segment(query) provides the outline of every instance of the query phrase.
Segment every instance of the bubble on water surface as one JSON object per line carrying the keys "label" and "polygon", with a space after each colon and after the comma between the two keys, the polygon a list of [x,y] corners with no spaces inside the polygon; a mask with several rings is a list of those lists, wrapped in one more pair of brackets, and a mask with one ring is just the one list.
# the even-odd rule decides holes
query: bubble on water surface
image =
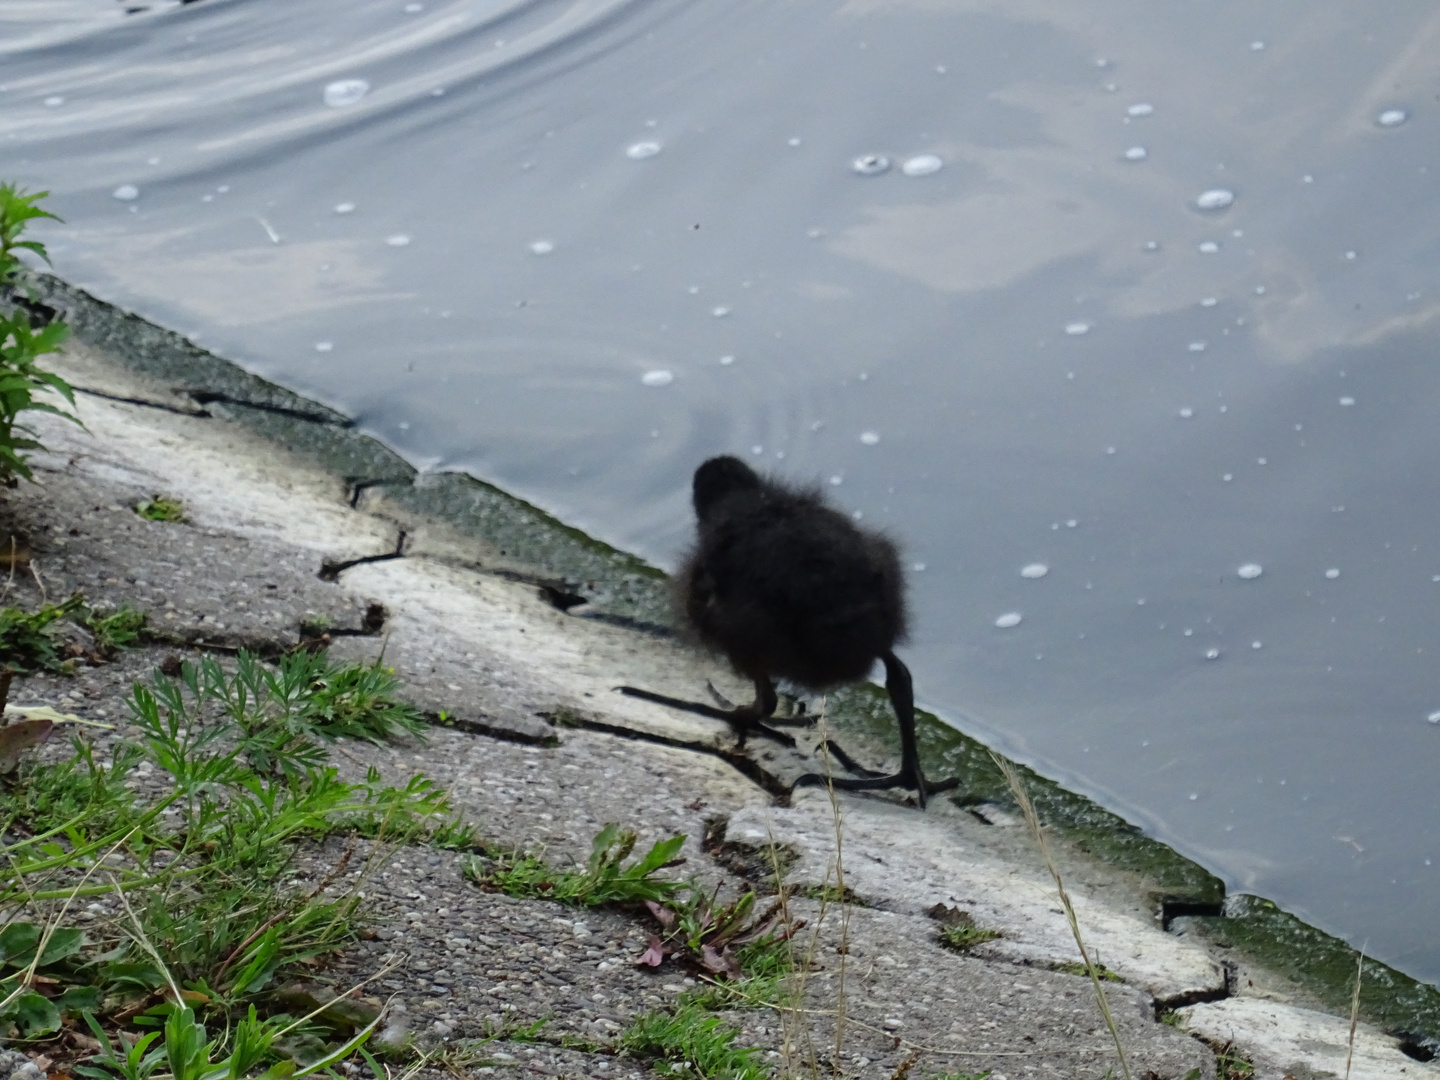
{"label": "bubble on water surface", "polygon": [[1339,404],[1344,407],[1349,407],[1355,405],[1355,398],[1350,396],[1344,396],[1339,399]]}
{"label": "bubble on water surface", "polygon": [[1114,445],[1105,447],[1105,454],[1109,455],[1113,455],[1117,453],[1117,449]]}
{"label": "bubble on water surface", "polygon": [[1018,612],[1008,612],[995,619],[994,624],[997,628],[1005,629],[1012,628],[1019,625],[1022,620],[1022,615]]}
{"label": "bubble on water surface", "polygon": [[421,12],[425,9],[423,3],[414,2],[412,3],[408,3],[404,6],[403,11],[408,14],[416,14]]}
{"label": "bubble on water surface", "polygon": [[718,362],[723,366],[727,366],[732,365],[735,361],[735,356],[726,354],[720,357]]}
{"label": "bubble on water surface", "polygon": [[1191,801],[1197,801],[1199,797],[1198,793],[1193,793],[1193,792],[1188,795],[1188,799]]}
{"label": "bubble on water surface", "polygon": [[670,370],[664,369],[658,369],[644,373],[640,380],[646,387],[663,387],[673,382],[674,376]]}
{"label": "bubble on water surface", "polygon": [[1393,108],[1382,111],[1376,118],[1376,123],[1383,127],[1395,127],[1404,123],[1408,118],[1408,114],[1404,109]]}
{"label": "bubble on water surface", "polygon": [[1220,656],[1220,649],[1212,647],[1206,651],[1204,655],[1207,660],[1217,660]]}
{"label": "bubble on water surface", "polygon": [[1064,331],[1067,335],[1074,336],[1081,336],[1087,334],[1091,328],[1091,324],[1083,321],[1070,322],[1064,327]]}
{"label": "bubble on water surface", "polygon": [[1212,211],[1224,209],[1232,205],[1235,200],[1235,193],[1229,189],[1215,188],[1202,192],[1195,200],[1197,208],[1204,211]]}
{"label": "bubble on water surface", "polygon": [[843,475],[839,474],[834,474],[828,478],[828,482],[833,486],[840,486],[843,482]]}
{"label": "bubble on water surface", "polygon": [[853,159],[851,165],[853,171],[859,175],[870,176],[880,175],[888,171],[891,165],[890,159],[884,155],[874,154],[866,154]]}
{"label": "bubble on water surface", "polygon": [[1021,576],[1027,579],[1037,579],[1042,578],[1048,574],[1049,570],[1048,565],[1039,562],[1025,565],[1020,572]]}
{"label": "bubble on water surface", "polygon": [[1237,570],[1237,574],[1241,579],[1248,580],[1253,580],[1259,578],[1263,572],[1263,568],[1258,563],[1248,563],[1240,566]]}
{"label": "bubble on water surface", "polygon": [[138,199],[140,192],[137,186],[133,184],[123,184],[112,190],[112,197],[121,201],[133,201]]}
{"label": "bubble on water surface", "polygon": [[1218,243],[1214,241],[1203,241],[1197,245],[1197,249],[1202,253],[1209,254],[1217,253],[1220,249]]}
{"label": "bubble on water surface", "polygon": [[66,99],[60,95],[53,95],[45,98],[43,102],[45,106],[53,108],[64,105]]}
{"label": "bubble on water surface", "polygon": [[860,434],[859,439],[862,444],[870,446],[877,445],[880,441],[880,437],[879,433],[872,430],[868,430]]}
{"label": "bubble on water surface", "polygon": [[943,160],[936,155],[922,154],[910,158],[905,161],[900,169],[906,177],[921,177],[931,175],[943,169]]}
{"label": "bubble on water surface", "polygon": [[1205,297],[1200,301],[1200,305],[1205,308],[1216,306],[1219,301],[1213,297]]}
{"label": "bubble on water surface", "polygon": [[385,242],[388,246],[397,247],[408,246],[411,242],[411,237],[406,234],[394,234],[386,238]]}
{"label": "bubble on water surface", "polygon": [[631,145],[625,151],[627,157],[633,160],[643,160],[657,155],[661,152],[662,146],[659,142],[647,140],[638,142]]}
{"label": "bubble on water surface", "polygon": [[1325,577],[1330,580],[1337,579],[1340,575],[1340,570],[1337,568],[1330,568],[1325,571]]}
{"label": "bubble on water surface", "polygon": [[923,562],[914,562],[911,567],[914,572],[924,572],[926,569],[926,564]]}
{"label": "bubble on water surface", "polygon": [[1189,343],[1188,351],[1195,352],[1202,352],[1207,348],[1207,343],[1203,341],[1197,341]]}
{"label": "bubble on water surface", "polygon": [[1194,408],[1186,406],[1188,407],[1182,407],[1179,411],[1179,416],[1186,419],[1193,418],[1194,414]]}
{"label": "bubble on water surface", "polygon": [[[1433,724],[1440,724],[1440,711],[1430,713],[1427,717],[1428,721]],[[1427,859],[1427,864],[1430,862]]]}
{"label": "bubble on water surface", "polygon": [[1154,111],[1153,105],[1146,102],[1142,102],[1130,105],[1127,110],[1128,115],[1132,117],[1139,117],[1151,115]]}
{"label": "bubble on water surface", "polygon": [[787,144],[792,147],[797,147],[801,145],[802,141],[800,137],[792,137],[787,140]]}
{"label": "bubble on water surface", "polygon": [[332,351],[334,347],[333,341],[323,340],[315,343],[314,348],[316,352],[324,353],[328,353]]}
{"label": "bubble on water surface", "polygon": [[1251,644],[1252,650],[1259,650],[1263,648],[1263,643],[1259,640],[1254,640]]}
{"label": "bubble on water surface", "polygon": [[1159,250],[1160,246],[1158,242],[1153,240],[1145,242],[1142,246],[1142,249],[1148,252],[1155,252]]}
{"label": "bubble on water surface", "polygon": [[529,246],[530,251],[536,255],[545,255],[551,253],[555,250],[555,245],[553,241],[542,239],[531,242]]}
{"label": "bubble on water surface", "polygon": [[1263,51],[1266,47],[1266,42],[1262,40],[1256,40],[1251,42],[1249,48],[1253,51]]}
{"label": "bubble on water surface", "polygon": [[1226,473],[1222,475],[1222,480],[1225,482],[1229,482],[1233,481],[1233,473]]}
{"label": "bubble on water surface", "polygon": [[333,108],[341,108],[356,104],[369,92],[370,84],[364,79],[345,79],[335,81],[326,85],[323,92],[323,100],[326,105]]}
{"label": "bubble on water surface", "polygon": [[1347,250],[1344,254],[1345,259],[1348,261],[1353,261],[1358,257],[1358,253],[1353,250]]}
{"label": "bubble on water surface", "polygon": [[352,213],[357,208],[354,202],[345,201],[336,204],[333,208],[333,212],[340,215]]}
{"label": "bubble on water surface", "polygon": [[1079,525],[1078,519],[1071,518],[1066,520],[1065,524],[1067,528],[1075,528]]}
{"label": "bubble on water surface", "polygon": [[1135,162],[1145,160],[1148,156],[1148,152],[1145,147],[1136,145],[1131,147],[1124,151],[1123,156],[1125,160]]}

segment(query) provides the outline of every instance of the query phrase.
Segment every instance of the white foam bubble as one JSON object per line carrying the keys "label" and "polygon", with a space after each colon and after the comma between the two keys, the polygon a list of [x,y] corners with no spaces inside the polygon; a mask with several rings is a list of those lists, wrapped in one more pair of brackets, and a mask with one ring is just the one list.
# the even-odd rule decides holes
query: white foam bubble
{"label": "white foam bubble", "polygon": [[662,149],[662,144],[657,141],[646,140],[634,143],[627,148],[625,152],[627,157],[633,160],[643,160],[658,155]]}
{"label": "white foam bubble", "polygon": [[1236,199],[1233,191],[1223,188],[1214,188],[1202,192],[1195,200],[1197,208],[1206,211],[1213,211],[1223,209],[1232,205]]}
{"label": "white foam bubble", "polygon": [[326,85],[323,92],[323,100],[326,105],[333,108],[340,108],[357,104],[368,92],[371,86],[366,80],[355,78],[334,81]]}
{"label": "white foam bubble", "polygon": [[1205,308],[1216,306],[1219,301],[1213,297],[1205,297],[1200,301],[1200,305]]}
{"label": "white foam bubble", "polygon": [[1266,47],[1266,42],[1262,40],[1255,40],[1250,43],[1249,48],[1253,51],[1263,51]]}
{"label": "white foam bubble", "polygon": [[1440,711],[1430,713],[1427,717],[1428,721],[1433,724],[1440,724]]}
{"label": "white foam bubble", "polygon": [[1376,118],[1376,123],[1383,127],[1395,127],[1405,123],[1408,118],[1408,114],[1405,110],[1397,108],[1383,110]]}
{"label": "white foam bubble", "polygon": [[870,176],[880,175],[888,171],[891,165],[890,159],[884,155],[874,154],[864,154],[853,159],[851,165],[853,171],[859,175]]}
{"label": "white foam bubble", "polygon": [[1145,160],[1148,156],[1148,152],[1145,147],[1136,145],[1131,147],[1124,151],[1123,158],[1128,161],[1136,162]]}
{"label": "white foam bubble", "polygon": [[872,430],[867,430],[860,434],[859,439],[862,444],[870,446],[877,445],[880,441],[880,437],[879,433]]}
{"label": "white foam bubble", "polygon": [[425,9],[423,3],[413,2],[405,4],[403,11],[408,14],[416,14],[421,12]]}
{"label": "white foam bubble", "polygon": [[658,369],[644,373],[640,380],[642,384],[648,387],[665,387],[674,381],[674,373],[666,369]]}
{"label": "white foam bubble", "polygon": [[1240,566],[1237,570],[1237,574],[1241,579],[1248,580],[1253,580],[1259,578],[1263,572],[1262,566],[1256,563],[1247,563]]}
{"label": "white foam bubble", "polygon": [[1355,405],[1355,398],[1350,396],[1344,396],[1339,399],[1339,403],[1341,406],[1348,407]]}
{"label": "white foam bubble", "polygon": [[546,239],[540,239],[530,243],[529,248],[532,253],[536,255],[546,255],[555,251],[555,245],[553,241]]}
{"label": "white foam bubble", "polygon": [[723,366],[727,366],[732,365],[735,361],[735,356],[726,354],[720,357],[718,362]]}
{"label": "white foam bubble", "polygon": [[1194,414],[1194,408],[1187,406],[1179,409],[1179,416],[1186,419],[1193,418]]}
{"label": "white foam bubble", "polygon": [[1217,253],[1220,249],[1219,244],[1214,241],[1203,241],[1197,245],[1197,249],[1202,253],[1207,254],[1212,254]]}
{"label": "white foam bubble", "polygon": [[1218,659],[1221,655],[1219,649],[1212,647],[1205,652],[1205,659],[1213,661]]}
{"label": "white foam bubble", "polygon": [[324,353],[328,353],[332,351],[334,347],[333,341],[323,340],[315,343],[314,348],[316,352]]}
{"label": "white foam bubble", "polygon": [[921,177],[931,175],[940,171],[943,167],[943,160],[934,154],[921,154],[909,158],[902,164],[901,171],[906,177]]}
{"label": "white foam bubble", "polygon": [[997,628],[1006,629],[1018,626],[1022,620],[1022,615],[1018,612],[1009,612],[1001,615],[995,619],[994,624]]}
{"label": "white foam bubble", "polygon": [[1081,336],[1087,334],[1092,328],[1090,323],[1082,321],[1077,321],[1066,324],[1064,331],[1067,335],[1074,336]]}
{"label": "white foam bubble", "polygon": [[1127,109],[1127,114],[1132,117],[1141,117],[1153,114],[1154,110],[1153,105],[1147,102],[1142,102],[1130,105]]}
{"label": "white foam bubble", "polygon": [[117,200],[129,202],[138,199],[140,192],[138,187],[133,184],[123,184],[112,190],[112,197]]}
{"label": "white foam bubble", "polygon": [[385,242],[388,246],[397,247],[402,247],[410,244],[412,238],[406,234],[394,234],[386,238]]}
{"label": "white foam bubble", "polygon": [[1207,343],[1203,341],[1197,341],[1189,343],[1188,351],[1195,352],[1204,352],[1207,346]]}
{"label": "white foam bubble", "polygon": [[1325,577],[1332,580],[1337,579],[1340,575],[1340,570],[1337,568],[1330,568],[1325,571]]}
{"label": "white foam bubble", "polygon": [[716,318],[727,318],[731,313],[731,309],[726,306],[716,306],[711,311],[712,316]]}
{"label": "white foam bubble", "polygon": [[336,204],[333,208],[334,213],[342,215],[351,213],[357,208],[354,202],[345,201]]}
{"label": "white foam bubble", "polygon": [[45,106],[52,108],[60,107],[65,104],[65,98],[60,95],[52,95],[45,98],[43,102]]}
{"label": "white foam bubble", "polygon": [[1042,578],[1048,574],[1049,570],[1048,565],[1039,562],[1029,564],[1022,568],[1020,572],[1021,576],[1027,579],[1037,579]]}

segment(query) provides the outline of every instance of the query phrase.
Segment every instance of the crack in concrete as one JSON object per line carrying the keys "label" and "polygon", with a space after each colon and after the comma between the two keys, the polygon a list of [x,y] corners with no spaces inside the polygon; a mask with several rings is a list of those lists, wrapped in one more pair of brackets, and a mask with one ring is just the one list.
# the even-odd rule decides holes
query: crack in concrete
{"label": "crack in concrete", "polygon": [[328,559],[322,560],[322,566],[317,576],[322,580],[333,583],[338,582],[339,576],[346,571],[356,566],[389,561],[405,558],[404,548],[407,538],[406,530],[400,529],[395,549],[391,552],[336,561]]}
{"label": "crack in concrete", "polygon": [[71,389],[76,393],[82,394],[115,402],[156,409],[180,415],[206,419],[213,418],[212,414],[197,403],[197,411],[188,410],[182,407],[161,402],[115,394],[83,386],[72,385]]}
{"label": "crack in concrete", "polygon": [[597,732],[633,741],[640,741],[715,757],[729,765],[774,798],[778,806],[789,806],[792,790],[790,786],[746,754],[737,750],[729,750],[715,744],[638,730],[582,716],[570,710],[557,710],[535,714],[555,726],[575,728]]}
{"label": "crack in concrete", "polygon": [[176,393],[182,393],[189,397],[202,407],[211,404],[232,405],[269,413],[340,430],[348,430],[355,428],[355,420],[347,418],[341,421],[334,420],[324,415],[253,400],[245,400],[221,393],[196,389],[177,389]]}

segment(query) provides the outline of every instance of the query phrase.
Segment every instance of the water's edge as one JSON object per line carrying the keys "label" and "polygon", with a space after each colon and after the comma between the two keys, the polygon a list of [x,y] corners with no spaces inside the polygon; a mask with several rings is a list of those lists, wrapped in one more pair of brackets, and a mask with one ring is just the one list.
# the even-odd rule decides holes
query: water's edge
{"label": "water's edge", "polygon": [[[559,606],[586,604],[585,613],[656,634],[670,634],[668,583],[664,572],[565,525],[547,512],[463,473],[421,473],[344,415],[258,377],[174,333],[95,298],[48,274],[36,278],[37,301],[64,317],[76,338],[140,373],[159,380],[212,413],[240,423],[268,440],[309,459],[347,484],[353,501],[415,528],[438,529],[486,554],[486,563],[553,589]],[[1227,897],[1223,881],[1089,799],[1021,768],[1041,818],[1081,849],[1120,869],[1144,877],[1164,924],[1178,918],[1216,947],[1292,980],[1338,1013],[1348,1015],[1358,953],[1344,942],[1308,925],[1263,898],[1240,894]],[[1365,960],[1360,1015],[1401,1038],[1408,1052],[1424,1061],[1440,1051],[1440,990],[1375,961]],[[962,781],[958,805],[1010,804],[1010,796],[986,746],[920,710],[920,739],[933,776],[958,775]],[[830,695],[827,715],[835,728],[896,747],[893,717],[883,690],[867,684]]]}

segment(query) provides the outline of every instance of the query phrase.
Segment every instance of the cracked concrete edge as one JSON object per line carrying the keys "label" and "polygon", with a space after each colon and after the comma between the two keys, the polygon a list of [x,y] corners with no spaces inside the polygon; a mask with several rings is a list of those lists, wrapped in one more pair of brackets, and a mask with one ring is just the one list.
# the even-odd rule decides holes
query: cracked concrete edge
{"label": "cracked concrete edge", "polygon": [[[595,608],[598,619],[561,616],[550,595],[552,613],[570,623],[655,625],[662,617],[664,576],[485,483],[455,474],[419,477],[408,486],[394,452],[352,429],[347,418],[249,374],[178,336],[49,278],[43,298],[71,321],[78,343],[54,367],[69,378],[95,377],[93,401],[165,412],[187,430],[152,439],[146,453],[159,455],[196,513],[245,535],[275,536],[326,551],[338,565],[383,566],[401,551],[417,565],[458,568],[530,583],[589,584],[594,595],[575,614]],[[1354,956],[1347,945],[1285,915],[1307,932],[1307,951],[1274,930],[1275,918],[1256,918],[1258,901],[1233,897],[1223,912],[1217,902],[1225,893],[1217,879],[1090,801],[1031,773],[1032,796],[1044,817],[1079,847],[1116,866],[1155,901],[1175,900],[1175,914],[1193,917],[1209,947],[1230,948],[1297,981],[1317,1002],[1338,1011],[1349,1004],[1348,980],[1336,979],[1334,958]],[[1418,1053],[1440,1046],[1440,992],[1376,963],[1380,973],[1361,1011]],[[1004,816],[1008,801],[984,746],[930,717],[924,729],[925,750],[961,776],[977,816]],[[631,728],[632,736],[724,754],[715,732],[607,698],[599,712],[624,714],[619,725],[587,713],[581,701],[571,716],[585,727]],[[836,727],[868,738],[870,747],[893,747],[893,723],[879,689],[865,684],[829,699]],[[144,441],[145,420],[112,408],[98,427],[91,409],[86,418],[99,436]],[[218,415],[232,419],[253,437],[240,440],[231,424],[223,439],[197,437]],[[554,574],[578,550],[581,571],[598,575],[578,582]],[[539,547],[536,563],[525,560],[537,532],[556,531],[565,540]],[[373,457],[354,453],[338,434],[349,433],[382,451]],[[672,685],[681,667],[667,660],[651,668]],[[630,635],[646,643],[621,650],[631,656],[661,644],[654,635]],[[518,506],[521,527],[497,527]],[[315,509],[298,514],[286,502],[298,497]],[[379,461],[375,478],[354,467]],[[616,597],[623,612],[606,611],[605,601]],[[469,722],[483,734],[488,725],[482,717]],[[603,574],[619,569],[618,586]],[[1312,962],[1319,942],[1325,963]],[[352,513],[355,505],[382,513]],[[694,671],[679,681],[693,687]],[[532,726],[525,736],[545,737]],[[199,457],[207,467],[188,468]]]}

